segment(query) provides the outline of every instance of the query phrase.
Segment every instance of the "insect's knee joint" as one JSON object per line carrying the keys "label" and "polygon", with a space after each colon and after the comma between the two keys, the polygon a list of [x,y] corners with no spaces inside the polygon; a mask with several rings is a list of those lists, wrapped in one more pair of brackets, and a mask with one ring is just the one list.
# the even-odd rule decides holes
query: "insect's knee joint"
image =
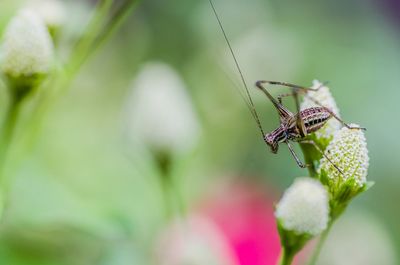
{"label": "insect's knee joint", "polygon": [[255,86],[259,88],[261,88],[263,83],[263,81],[262,80],[258,80],[257,82],[256,80]]}

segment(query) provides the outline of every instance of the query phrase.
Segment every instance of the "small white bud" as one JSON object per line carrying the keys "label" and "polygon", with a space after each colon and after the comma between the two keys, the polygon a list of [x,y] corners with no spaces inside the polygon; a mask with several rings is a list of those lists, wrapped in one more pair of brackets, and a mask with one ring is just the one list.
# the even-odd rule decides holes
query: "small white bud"
{"label": "small white bud", "polygon": [[[348,129],[347,127],[343,127],[342,129],[336,132],[333,139],[329,144],[325,151],[325,155],[332,161],[330,163],[324,156],[320,161],[320,165],[317,171],[319,174],[323,172],[333,184],[328,186],[337,187],[352,179],[358,187],[362,187],[366,182],[367,173],[369,164],[369,159],[366,139],[362,130],[352,129]],[[341,174],[333,165],[334,163],[342,172]],[[350,126],[359,127],[355,123]]]}
{"label": "small white bud", "polygon": [[15,78],[26,76],[32,76],[38,74],[44,74],[49,72],[53,57],[53,45],[48,31],[45,25],[39,16],[31,10],[24,10],[19,12],[17,16],[12,19],[5,32],[3,45],[2,48],[2,71],[9,76]]}
{"label": "small white bud", "polygon": [[199,131],[199,125],[190,99],[182,80],[176,71],[166,64],[160,63],[147,63],[138,74],[133,84],[133,91],[128,104],[128,128],[130,136],[134,139],[139,139],[149,147],[158,151],[177,152],[184,151],[193,146],[198,137]]}
{"label": "small white bud", "polygon": [[329,218],[329,213],[328,194],[325,188],[319,181],[311,178],[303,177],[301,178],[297,178],[294,182],[285,192],[283,196],[277,205],[275,215],[281,225],[285,230],[292,231],[298,234],[308,234],[312,236],[317,235],[326,229]]}
{"label": "small white bud", "polygon": [[[323,106],[329,109],[339,117],[340,117],[339,110],[329,88],[317,80],[314,80],[312,88],[316,89],[319,88],[317,91],[308,91],[301,104],[301,109],[304,109],[312,107],[319,107]],[[331,118],[322,128],[315,132],[317,139],[324,139],[331,140],[335,132],[341,128],[341,124],[337,119]],[[318,105],[316,102],[320,103],[321,105]]]}
{"label": "small white bud", "polygon": [[43,20],[46,25],[49,29],[56,29],[61,27],[65,23],[66,17],[66,12],[65,7],[63,2],[59,0],[33,0],[28,4],[28,8],[34,10]]}

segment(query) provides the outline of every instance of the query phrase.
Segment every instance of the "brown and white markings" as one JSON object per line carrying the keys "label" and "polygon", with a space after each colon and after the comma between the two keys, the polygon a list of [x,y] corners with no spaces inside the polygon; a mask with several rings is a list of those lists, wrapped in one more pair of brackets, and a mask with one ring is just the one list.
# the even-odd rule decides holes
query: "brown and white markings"
{"label": "brown and white markings", "polygon": [[[350,129],[360,129],[365,130],[365,128],[350,126],[338,117],[334,112],[306,94],[307,91],[318,91],[322,86],[315,88],[311,88],[283,82],[262,80],[256,82],[256,87],[260,89],[269,99],[275,107],[280,118],[280,125],[273,131],[269,133],[264,132],[248,88],[237,59],[226,34],[212,0],[209,0],[211,6],[234,61],[241,78],[245,91],[244,99],[251,113],[257,124],[265,142],[271,149],[272,153],[278,153],[279,143],[286,143],[290,152],[296,161],[299,167],[304,168],[310,166],[300,161],[289,141],[313,145],[317,151],[321,153],[340,173],[344,174],[324,153],[314,141],[307,138],[307,135],[317,131],[324,126],[329,119],[333,118],[337,120],[344,126]],[[291,93],[280,95],[275,99],[268,91],[265,87],[265,84],[282,86],[291,88]],[[295,101],[297,113],[293,113],[283,106],[282,102],[282,98],[287,96],[292,96]],[[312,107],[300,110],[299,98],[299,94],[303,94],[316,104],[319,107]]]}

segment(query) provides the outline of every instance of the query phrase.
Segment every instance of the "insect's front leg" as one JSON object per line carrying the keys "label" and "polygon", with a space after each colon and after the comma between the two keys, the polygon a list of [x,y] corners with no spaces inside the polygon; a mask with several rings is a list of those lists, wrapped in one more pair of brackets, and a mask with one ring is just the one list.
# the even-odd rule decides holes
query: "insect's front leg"
{"label": "insect's front leg", "polygon": [[306,164],[300,161],[299,157],[298,157],[293,148],[289,142],[289,141],[284,142],[286,143],[290,152],[296,161],[296,163],[297,163],[299,167],[304,168],[311,166],[308,164]]}

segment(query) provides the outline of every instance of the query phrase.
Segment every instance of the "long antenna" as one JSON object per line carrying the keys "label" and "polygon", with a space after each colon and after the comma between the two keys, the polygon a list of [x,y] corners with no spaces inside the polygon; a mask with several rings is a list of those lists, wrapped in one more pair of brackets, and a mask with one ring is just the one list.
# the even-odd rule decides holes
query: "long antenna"
{"label": "long antenna", "polygon": [[241,79],[242,82],[246,92],[246,96],[247,96],[249,102],[246,101],[247,105],[261,132],[264,138],[265,134],[263,129],[254,104],[251,96],[246,82],[244,76],[240,67],[237,59],[230,43],[221,21],[212,1],[213,0],[209,0],[209,2],[211,6],[217,20],[226,42],[229,48],[231,54],[233,58],[237,69],[240,75]]}

